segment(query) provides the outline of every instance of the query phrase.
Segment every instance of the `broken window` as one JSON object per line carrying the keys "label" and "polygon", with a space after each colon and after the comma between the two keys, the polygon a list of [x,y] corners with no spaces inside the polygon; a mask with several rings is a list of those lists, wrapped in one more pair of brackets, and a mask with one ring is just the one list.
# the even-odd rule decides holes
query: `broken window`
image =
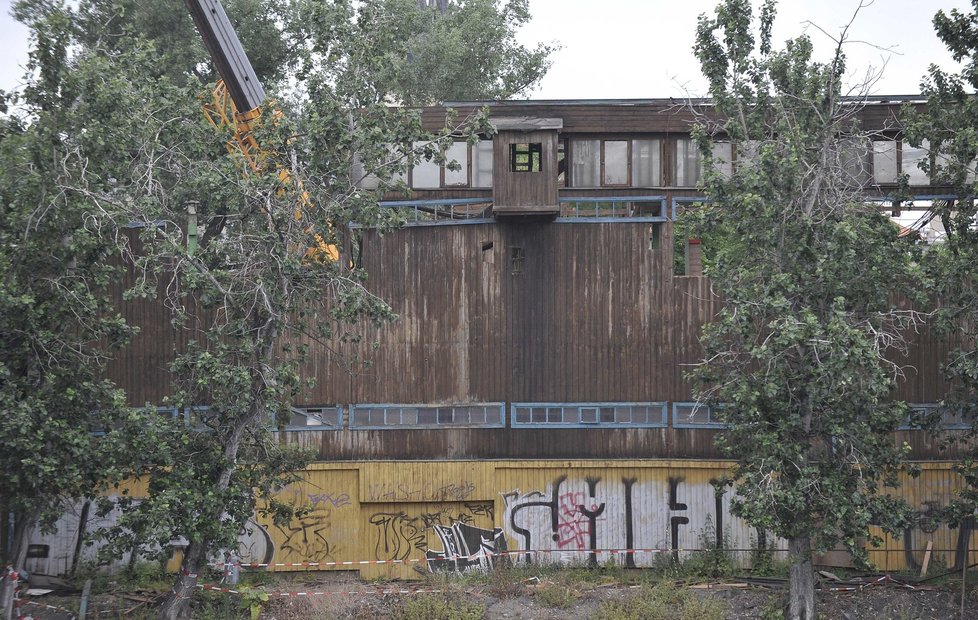
{"label": "broken window", "polygon": [[542,143],[517,143],[510,145],[510,159],[512,172],[541,172],[542,148]]}

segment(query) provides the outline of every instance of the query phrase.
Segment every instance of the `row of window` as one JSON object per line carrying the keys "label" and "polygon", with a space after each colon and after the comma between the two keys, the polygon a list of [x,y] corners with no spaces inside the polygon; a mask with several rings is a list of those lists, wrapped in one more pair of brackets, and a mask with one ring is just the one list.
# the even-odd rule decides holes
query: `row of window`
{"label": "row of window", "polygon": [[[666,179],[663,161],[664,140],[656,138],[628,139],[588,139],[572,138],[560,144],[558,156],[559,171],[542,171],[541,144],[535,143],[510,145],[509,162],[511,172],[547,172],[558,175],[558,186],[584,188],[607,187],[696,187],[702,179],[702,159],[696,143],[690,139],[676,139],[673,162]],[[870,143],[848,142],[839,152],[839,163],[858,185],[896,183],[900,174],[908,174],[910,185],[928,185],[930,177],[918,165],[930,157],[929,144],[925,142],[920,149],[898,140],[880,140]],[[445,165],[432,160],[416,163],[407,175],[399,174],[393,180],[405,182],[414,189],[434,189],[460,187],[491,188],[493,177],[493,143],[487,139],[473,144],[454,142],[444,152]],[[757,141],[748,141],[735,145],[728,141],[718,141],[713,144],[713,161],[718,171],[728,176],[737,162],[749,161],[755,157],[764,143]],[[420,150],[427,144],[415,143],[412,148]],[[944,164],[942,156],[932,163]]]}
{"label": "row of window", "polygon": [[[475,403],[459,405],[359,404],[347,406],[295,407],[285,430],[339,430],[345,428],[365,429],[478,427],[499,428],[506,426],[506,406],[502,403]],[[509,419],[513,428],[543,428],[632,427],[665,428],[669,426],[669,404],[664,402],[621,402],[617,403],[511,403]],[[723,424],[717,420],[715,408],[695,402],[674,402],[671,406],[671,427],[676,428],[722,428]],[[208,429],[206,417],[207,407],[157,408],[159,414],[183,420],[188,427],[203,430]],[[906,421],[900,426],[901,430],[919,429],[922,417],[935,414],[940,406],[936,404],[914,404]],[[940,412],[940,426],[946,430],[963,430],[971,426],[959,413],[945,410]]]}
{"label": "row of window", "polygon": [[[413,427],[506,427],[505,403],[473,403],[457,405],[379,404],[356,404],[347,406],[293,407],[291,418],[284,428],[288,430],[338,430],[345,427],[363,429],[383,429]],[[663,402],[640,403],[511,403],[509,418],[513,427],[668,427],[669,404]],[[715,428],[721,426],[714,421],[712,409],[704,404],[672,403],[672,426],[679,428]],[[208,429],[207,407],[156,408],[161,415],[183,420],[188,427],[203,430]]]}

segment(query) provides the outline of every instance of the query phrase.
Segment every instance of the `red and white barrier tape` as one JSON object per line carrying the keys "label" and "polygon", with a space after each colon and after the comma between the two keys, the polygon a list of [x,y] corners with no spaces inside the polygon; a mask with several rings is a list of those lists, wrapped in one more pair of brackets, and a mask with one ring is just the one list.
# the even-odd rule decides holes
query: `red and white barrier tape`
{"label": "red and white barrier tape", "polygon": [[[486,557],[495,558],[511,556],[519,556],[543,554],[575,555],[606,554],[611,556],[624,555],[654,554],[705,551],[704,549],[621,549],[603,548],[601,549],[560,549],[522,550],[506,551],[482,554],[446,556],[433,559],[438,562],[461,561],[474,561]],[[234,565],[244,568],[303,567],[327,567],[371,565],[428,563],[429,558],[408,558],[404,559],[341,561],[300,562],[287,563],[283,562],[267,563],[234,563]],[[210,566],[218,569],[225,568],[229,563],[217,563]]]}
{"label": "red and white barrier tape", "polygon": [[[418,589],[398,589],[335,591],[295,591],[265,592],[270,598],[277,597],[299,597],[322,596],[345,596],[368,595],[408,595],[442,593],[444,590],[436,589],[416,588]],[[230,594],[241,594],[241,591],[214,584],[198,584],[198,587],[204,590]]]}
{"label": "red and white barrier tape", "polygon": [[8,565],[5,571],[4,578],[8,579],[12,582],[13,592],[13,606],[12,615],[19,620],[23,620],[24,617],[22,609],[23,601],[21,597],[19,581],[19,572],[12,565]]}

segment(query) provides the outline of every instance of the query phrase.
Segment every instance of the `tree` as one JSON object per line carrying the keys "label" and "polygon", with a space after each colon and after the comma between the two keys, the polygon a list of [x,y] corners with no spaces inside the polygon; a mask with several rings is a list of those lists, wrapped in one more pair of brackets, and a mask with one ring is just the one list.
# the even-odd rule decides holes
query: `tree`
{"label": "tree", "polygon": [[[172,553],[174,539],[186,540],[181,575],[159,614],[167,619],[184,616],[199,573],[219,550],[236,548],[238,534],[257,508],[285,521],[303,507],[276,503],[273,490],[291,481],[310,455],[288,449],[275,442],[268,429],[290,416],[290,407],[310,378],[299,375],[307,341],[336,342],[355,337],[366,323],[391,319],[389,307],[366,290],[363,275],[344,254],[339,261],[326,260],[316,249],[323,243],[342,244],[344,227],[351,219],[381,226],[394,226],[397,219],[379,212],[378,196],[393,184],[392,177],[419,156],[404,145],[423,142],[422,155],[440,157],[442,141],[474,136],[453,126],[433,136],[421,131],[419,113],[363,102],[370,83],[349,75],[339,85],[330,70],[308,69],[302,85],[307,95],[283,115],[268,106],[251,129],[263,151],[255,170],[239,151],[224,149],[235,128],[207,124],[198,106],[200,91],[192,79],[181,80],[154,69],[160,54],[151,41],[134,35],[125,46],[108,49],[94,33],[81,34],[92,23],[64,8],[34,2],[21,13],[40,24],[56,18],[64,27],[58,51],[63,76],[89,76],[85,91],[66,90],[42,73],[33,94],[57,110],[75,110],[101,128],[96,134],[86,127],[60,127],[67,139],[91,144],[72,167],[60,166],[38,180],[58,194],[77,198],[80,220],[103,214],[117,246],[138,272],[129,296],[158,296],[190,343],[171,364],[176,388],[169,405],[194,408],[193,429],[170,425],[157,435],[155,448],[139,453],[147,457],[130,465],[148,485],[148,497],[101,503],[101,511],[121,507],[122,517],[107,533],[106,553],[129,551],[147,556]],[[364,189],[353,171],[355,161],[378,178],[379,189]],[[120,233],[121,226],[142,222],[138,240]],[[201,223],[196,246],[187,242],[195,231],[189,205]],[[357,54],[361,40],[345,39],[345,54]]]}
{"label": "tree", "polygon": [[[375,102],[381,101],[412,106],[448,101],[503,99],[527,93],[542,79],[550,65],[549,56],[558,48],[553,44],[540,44],[531,50],[515,41],[516,31],[530,20],[527,0],[475,0],[441,3],[437,6],[419,8],[418,0],[386,0],[364,3],[347,0],[331,0],[327,2],[304,2],[297,23],[304,34],[299,37],[309,41],[313,52],[322,58],[336,82],[352,79],[369,87],[360,94]],[[345,43],[351,39],[362,43],[353,49]]]}
{"label": "tree", "polygon": [[[972,2],[973,12],[965,14],[955,9],[949,15],[940,10],[933,19],[936,34],[952,53],[953,60],[965,63],[960,74],[951,74],[932,64],[921,84],[921,92],[927,99],[927,111],[920,113],[908,108],[904,113],[906,138],[911,144],[928,148],[931,156],[920,165],[930,176],[932,184],[949,187],[955,199],[934,201],[922,224],[939,221],[945,233],[943,239],[929,248],[924,263],[929,272],[930,292],[937,304],[934,328],[950,342],[949,353],[942,369],[951,389],[940,412],[968,421],[971,427],[964,438],[958,432],[951,438],[965,449],[955,467],[966,483],[957,498],[948,508],[945,515],[953,525],[972,518],[978,506],[978,452],[972,439],[978,436],[978,326],[978,293],[975,289],[974,263],[978,258],[978,231],[975,227],[978,205],[975,200],[975,164],[978,152],[978,102],[975,98],[978,74],[978,3]],[[940,419],[922,420],[930,429],[940,430]]]}
{"label": "tree", "polygon": [[[213,83],[219,78],[195,29],[192,19],[182,2],[161,3],[132,0],[84,0],[79,3],[74,23],[80,43],[91,49],[101,49],[108,53],[119,53],[149,41],[159,62],[144,79],[164,75],[177,84],[186,85],[188,81],[199,84]],[[277,84],[285,78],[295,61],[295,54],[292,50],[298,43],[288,37],[287,25],[294,16],[294,2],[279,2],[272,0],[224,0],[225,9],[236,31],[248,34],[241,41],[260,81],[268,85]],[[33,6],[44,6],[45,0],[21,0],[18,11],[23,12]]]}
{"label": "tree", "polygon": [[[111,219],[78,193],[62,191],[59,183],[83,170],[108,178],[120,175],[119,159],[102,160],[103,146],[116,128],[102,126],[95,111],[99,104],[91,89],[104,78],[98,65],[69,59],[70,18],[56,7],[30,21],[33,43],[30,64],[33,74],[22,97],[4,96],[0,121],[0,302],[0,460],[0,505],[15,516],[11,555],[6,558],[14,572],[23,570],[29,540],[38,523],[44,528],[51,526],[63,510],[63,501],[95,496],[99,489],[130,474],[155,437],[155,417],[127,408],[122,392],[104,378],[108,360],[133,332],[115,309],[110,285],[119,275],[120,256]],[[0,587],[0,616],[10,618],[13,580],[5,574]],[[8,101],[17,103],[16,114],[7,109]]]}
{"label": "tree", "polygon": [[[878,544],[868,528],[874,524],[894,528],[907,512],[904,503],[883,493],[897,484],[905,453],[891,437],[908,412],[905,404],[891,401],[891,393],[902,370],[886,356],[900,349],[902,331],[920,319],[914,311],[899,311],[890,298],[918,276],[913,247],[875,207],[859,204],[861,188],[847,169],[853,146],[867,139],[853,118],[859,103],[843,98],[844,32],[827,64],[812,60],[812,43],[805,37],[789,40],[781,51],[771,48],[774,2],[765,2],[756,23],[748,0],[727,0],[719,5],[714,17],[701,16],[694,50],[709,81],[716,117],[703,119],[696,130],[706,164],[705,192],[711,202],[699,213],[701,229],[722,233],[725,240],[707,266],[715,290],[725,301],[724,308],[701,336],[706,358],[692,372],[702,399],[715,401],[725,428],[719,439],[721,447],[737,461],[730,481],[737,492],[731,510],[755,526],[787,539],[790,568],[789,619],[815,619],[812,554],[843,543],[859,561],[867,557],[860,543]],[[749,148],[729,178],[712,168],[711,138],[717,134]]]}

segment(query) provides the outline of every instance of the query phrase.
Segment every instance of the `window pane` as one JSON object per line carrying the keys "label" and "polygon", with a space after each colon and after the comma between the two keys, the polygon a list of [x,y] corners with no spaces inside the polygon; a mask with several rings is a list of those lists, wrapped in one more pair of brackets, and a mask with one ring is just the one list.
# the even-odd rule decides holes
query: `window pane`
{"label": "window pane", "polygon": [[929,175],[919,167],[920,163],[926,161],[929,157],[929,142],[925,139],[920,147],[913,147],[907,142],[903,142],[902,153],[902,172],[908,175],[910,185],[925,185],[929,184]]}
{"label": "window pane", "polygon": [[532,423],[547,423],[547,412],[546,408],[536,408],[536,407],[532,409]]}
{"label": "window pane", "polygon": [[571,142],[572,158],[572,186],[577,187],[594,187],[599,186],[600,162],[600,140],[575,140]]}
{"label": "window pane", "polygon": [[682,425],[706,425],[712,423],[709,406],[698,404],[677,404],[675,409],[676,413],[675,423]]}
{"label": "window pane", "polygon": [[510,145],[510,163],[511,171],[516,172],[529,172],[533,173],[541,171],[542,151],[542,143],[517,143]]}
{"label": "window pane", "polygon": [[401,415],[400,424],[413,425],[418,423],[418,410],[413,408],[409,409],[401,409]]}
{"label": "window pane", "polygon": [[582,407],[580,410],[580,422],[582,423],[591,424],[599,422],[598,412],[598,408],[588,407]]}
{"label": "window pane", "polygon": [[677,142],[677,151],[675,177],[677,186],[686,187],[695,187],[698,183],[700,179],[701,164],[697,146],[693,140],[687,139],[679,139]]}
{"label": "window pane", "polygon": [[748,165],[756,161],[763,143],[758,140],[748,140],[738,143],[736,151],[738,166]]}
{"label": "window pane", "polygon": [[712,147],[713,167],[724,179],[729,179],[732,175],[732,144],[728,141],[719,141],[713,143]]}
{"label": "window pane", "polygon": [[[415,188],[436,188],[440,187],[440,167],[438,163],[432,160],[428,162],[422,158],[423,159],[414,165],[412,173],[412,186]],[[412,147],[417,151],[424,147],[428,143],[419,142],[415,142]]]}
{"label": "window pane", "polygon": [[873,164],[873,176],[875,183],[895,183],[897,178],[896,154],[897,146],[896,141],[874,141],[872,158]]}
{"label": "window pane", "polygon": [[[445,185],[468,185],[468,145],[464,142],[453,142],[447,149],[445,155]],[[448,165],[454,161],[461,167],[459,170],[451,170]]]}
{"label": "window pane", "polygon": [[870,183],[870,156],[868,144],[862,141],[852,140],[845,140],[840,145],[840,164],[845,172],[845,180],[858,188]]}
{"label": "window pane", "polygon": [[632,140],[632,185],[644,187],[651,186],[659,186],[661,175],[660,140]]}
{"label": "window pane", "polygon": [[493,142],[489,140],[482,140],[472,147],[472,187],[492,187],[493,165]]}
{"label": "window pane", "polygon": [[609,185],[624,185],[628,183],[628,172],[627,168],[628,158],[628,141],[607,141],[604,143],[605,155],[604,184]]}

